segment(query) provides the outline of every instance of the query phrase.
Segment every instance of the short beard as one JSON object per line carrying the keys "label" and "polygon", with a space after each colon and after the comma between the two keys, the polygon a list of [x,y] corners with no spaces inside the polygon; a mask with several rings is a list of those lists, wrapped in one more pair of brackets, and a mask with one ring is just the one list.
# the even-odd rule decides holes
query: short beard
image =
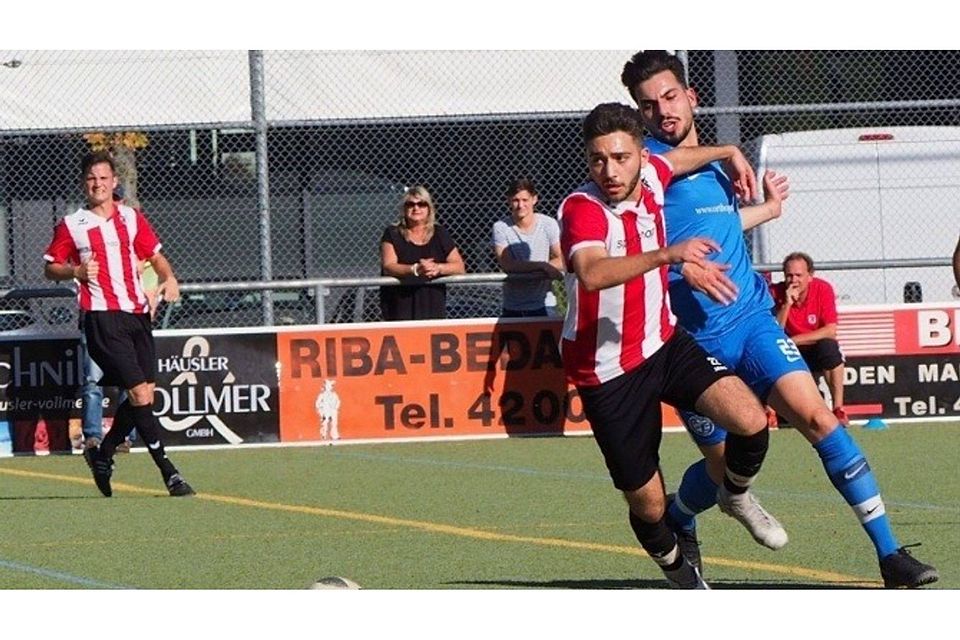
{"label": "short beard", "polygon": [[686,124],[688,125],[677,132],[679,133],[667,134],[661,130],[649,128],[648,129],[653,137],[661,142],[668,144],[674,147],[679,146],[689,135],[693,127],[693,122]]}
{"label": "short beard", "polygon": [[642,166],[640,170],[639,170],[626,191],[625,197],[620,200],[615,201],[607,197],[607,203],[613,205],[617,205],[621,203],[630,199],[631,195],[636,189],[641,177]]}

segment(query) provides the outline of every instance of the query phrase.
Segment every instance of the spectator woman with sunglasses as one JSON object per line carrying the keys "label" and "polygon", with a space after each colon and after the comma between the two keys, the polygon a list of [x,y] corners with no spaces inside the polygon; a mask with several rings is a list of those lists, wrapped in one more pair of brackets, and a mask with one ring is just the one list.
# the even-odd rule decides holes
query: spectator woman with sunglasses
{"label": "spectator woman with sunglasses", "polygon": [[439,277],[465,273],[465,265],[460,253],[449,233],[442,225],[436,223],[435,207],[430,192],[423,185],[408,188],[400,202],[399,218],[396,224],[388,226],[381,237],[381,275],[399,278],[400,286],[385,286],[380,288],[380,302],[383,319],[394,321],[446,318],[446,286],[430,282]]}

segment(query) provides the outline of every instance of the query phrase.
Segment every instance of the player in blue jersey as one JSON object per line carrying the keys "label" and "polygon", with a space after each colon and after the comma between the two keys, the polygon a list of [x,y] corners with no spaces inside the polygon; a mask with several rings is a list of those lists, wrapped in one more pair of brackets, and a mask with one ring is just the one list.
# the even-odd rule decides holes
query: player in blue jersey
{"label": "player in blue jersey", "polygon": [[[773,305],[765,279],[754,271],[742,231],[778,215],[786,187],[785,178],[771,174],[764,177],[765,203],[740,210],[730,182],[716,163],[674,180],[666,191],[664,208],[669,245],[694,236],[716,240],[723,249],[710,257],[716,261],[705,268],[687,264],[672,273],[669,288],[674,312],[682,325],[706,350],[737,372],[759,396],[793,424],[812,445],[833,485],[850,505],[876,550],[885,587],[917,587],[939,579],[936,569],[913,558],[894,536],[875,477],[863,453],[826,405],[795,344],[786,336],[771,312]],[[652,153],[661,153],[675,147],[700,146],[692,110],[698,105],[695,91],[687,86],[681,60],[663,51],[642,51],[625,64],[621,79],[635,100],[650,137],[646,142]],[[686,548],[697,555],[694,516],[716,504],[716,467],[723,469],[724,429],[701,416],[685,414],[685,424],[706,457],[687,470],[667,515],[687,540]],[[766,536],[780,524],[758,520],[750,531],[759,542],[775,549],[780,538]]]}

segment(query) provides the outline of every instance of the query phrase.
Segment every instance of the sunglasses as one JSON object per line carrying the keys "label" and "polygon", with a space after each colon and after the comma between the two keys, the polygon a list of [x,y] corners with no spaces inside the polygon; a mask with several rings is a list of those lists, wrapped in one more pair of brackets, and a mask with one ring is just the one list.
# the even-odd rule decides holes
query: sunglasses
{"label": "sunglasses", "polygon": [[408,201],[404,203],[404,209],[425,208],[429,208],[428,202],[423,201]]}

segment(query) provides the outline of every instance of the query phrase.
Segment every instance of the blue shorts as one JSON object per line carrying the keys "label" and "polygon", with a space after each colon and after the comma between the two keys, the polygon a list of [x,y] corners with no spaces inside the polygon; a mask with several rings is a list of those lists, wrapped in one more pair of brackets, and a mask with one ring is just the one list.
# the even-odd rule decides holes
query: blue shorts
{"label": "blue shorts", "polygon": [[[763,402],[775,382],[785,375],[797,371],[809,371],[796,345],[786,334],[769,312],[759,312],[741,319],[733,329],[720,337],[703,339],[696,336],[697,342],[709,353],[726,365],[740,377]],[[726,440],[726,430],[708,418],[689,411],[678,412],[693,440],[699,445],[714,445]]]}

